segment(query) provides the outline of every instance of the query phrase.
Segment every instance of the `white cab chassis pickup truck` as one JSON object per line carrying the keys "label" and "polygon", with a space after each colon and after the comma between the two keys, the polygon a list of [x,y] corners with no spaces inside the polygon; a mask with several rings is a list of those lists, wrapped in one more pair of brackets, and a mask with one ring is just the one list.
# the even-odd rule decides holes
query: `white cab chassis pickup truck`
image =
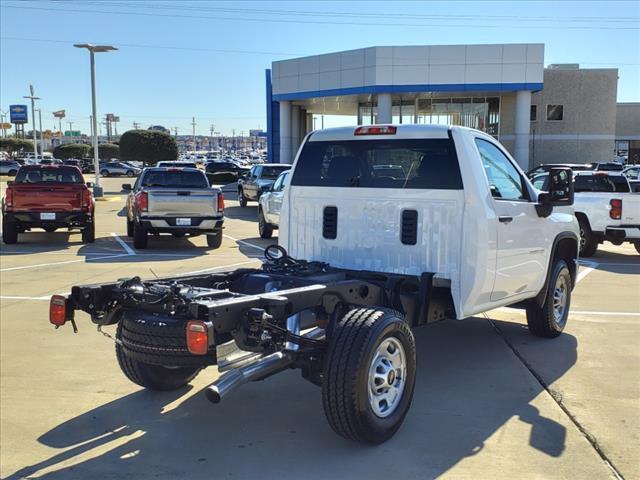
{"label": "white cab chassis pickup truck", "polygon": [[508,304],[526,308],[529,330],[535,335],[549,338],[559,336],[566,325],[577,268],[578,226],[571,208],[573,197],[571,169],[552,169],[549,193],[537,191],[504,148],[491,136],[467,128],[420,125],[376,125],[316,131],[306,136],[295,161],[290,184],[285,190],[280,227],[280,244],[266,248],[263,268],[146,280],[136,277],[105,284],[74,286],[69,296],[53,296],[50,305],[50,322],[57,326],[74,321],[74,310],[87,311],[98,328],[116,324],[116,353],[121,369],[130,380],[149,389],[165,390],[183,387],[208,365],[216,365],[221,374],[205,391],[214,404],[245,382],[260,380],[285,369],[301,368],[303,377],[321,387],[324,411],[333,430],[346,438],[369,443],[383,443],[397,431],[410,408],[416,377],[416,349],[412,328],[445,318],[463,318]]}

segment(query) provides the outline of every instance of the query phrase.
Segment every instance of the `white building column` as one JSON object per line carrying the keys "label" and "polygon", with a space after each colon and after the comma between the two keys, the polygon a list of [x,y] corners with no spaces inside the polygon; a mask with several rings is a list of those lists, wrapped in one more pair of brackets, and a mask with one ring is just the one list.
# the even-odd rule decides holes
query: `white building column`
{"label": "white building column", "polygon": [[279,115],[279,127],[280,133],[279,160],[280,163],[291,163],[292,159],[291,150],[292,139],[291,126],[291,105],[290,101],[280,101],[279,104],[280,108]]}
{"label": "white building column", "polygon": [[311,113],[306,113],[306,133],[313,131],[313,114]]}
{"label": "white building column", "polygon": [[385,94],[377,94],[377,109],[378,113],[377,118],[377,123],[379,124],[392,123],[392,99],[391,94],[383,93]]}
{"label": "white building column", "polygon": [[292,163],[294,159],[300,144],[300,107],[292,104],[291,109],[291,155],[290,159],[287,163]]}
{"label": "white building column", "polygon": [[516,92],[515,107],[515,129],[514,156],[521,168],[525,171],[529,171],[529,148],[530,126],[531,91],[527,90],[521,90]]}

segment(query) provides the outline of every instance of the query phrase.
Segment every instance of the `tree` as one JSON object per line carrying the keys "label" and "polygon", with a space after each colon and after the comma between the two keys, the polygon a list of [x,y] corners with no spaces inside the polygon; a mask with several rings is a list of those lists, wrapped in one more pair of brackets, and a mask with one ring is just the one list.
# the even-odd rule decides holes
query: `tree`
{"label": "tree", "polygon": [[[98,155],[101,160],[109,160],[113,158],[120,159],[120,150],[118,144],[109,143],[104,144],[99,144],[98,149]],[[93,157],[93,148],[91,148],[89,156]]]}
{"label": "tree", "polygon": [[0,140],[0,151],[5,151],[10,153],[14,153],[24,151],[33,151],[33,141],[16,138],[4,138]]}
{"label": "tree", "polygon": [[174,137],[166,133],[160,131],[142,130],[130,130],[121,135],[120,141],[120,158],[125,161],[141,161],[145,165],[155,165],[158,161],[169,160],[176,160],[178,157],[178,148]]}
{"label": "tree", "polygon": [[77,144],[71,143],[57,146],[53,151],[54,157],[62,159],[77,158],[81,158],[86,157],[91,149],[90,145],[82,144]]}

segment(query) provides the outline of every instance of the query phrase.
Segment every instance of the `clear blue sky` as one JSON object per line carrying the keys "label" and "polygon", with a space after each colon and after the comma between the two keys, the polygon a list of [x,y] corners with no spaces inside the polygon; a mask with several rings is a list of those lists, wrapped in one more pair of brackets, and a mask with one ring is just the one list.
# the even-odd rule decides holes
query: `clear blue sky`
{"label": "clear blue sky", "polygon": [[53,128],[52,111],[64,108],[75,129],[89,130],[90,92],[88,53],[71,47],[74,42],[106,43],[120,47],[118,52],[98,54],[98,114],[113,112],[121,117],[120,131],[131,128],[134,121],[145,127],[154,124],[180,128],[180,133],[191,133],[191,116],[196,116],[198,134],[208,134],[211,123],[224,134],[265,126],[264,71],[273,60],[379,45],[506,43],[544,42],[546,63],[578,63],[587,68],[619,68],[618,101],[640,101],[640,1],[494,2],[402,2],[398,1],[306,2],[241,2],[142,0],[27,1],[0,0],[1,59],[0,108],[6,111],[9,104],[20,103],[32,83],[41,99],[44,128]]}

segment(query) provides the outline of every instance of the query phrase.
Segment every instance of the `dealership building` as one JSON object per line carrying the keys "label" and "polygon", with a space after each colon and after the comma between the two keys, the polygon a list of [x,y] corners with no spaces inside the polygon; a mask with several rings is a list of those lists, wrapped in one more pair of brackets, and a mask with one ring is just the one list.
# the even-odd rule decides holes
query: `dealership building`
{"label": "dealership building", "polygon": [[408,46],[374,47],[273,62],[266,74],[268,146],[270,161],[290,164],[305,134],[314,129],[314,120],[326,116],[346,116],[344,124],[404,123],[464,125],[487,132],[504,144],[523,168],[527,169],[537,164],[556,162],[583,163],[614,160],[617,155],[628,155],[631,161],[640,155],[640,103],[616,104],[618,69],[581,69],[578,64],[544,65],[544,44],[497,44],[493,45]]}

